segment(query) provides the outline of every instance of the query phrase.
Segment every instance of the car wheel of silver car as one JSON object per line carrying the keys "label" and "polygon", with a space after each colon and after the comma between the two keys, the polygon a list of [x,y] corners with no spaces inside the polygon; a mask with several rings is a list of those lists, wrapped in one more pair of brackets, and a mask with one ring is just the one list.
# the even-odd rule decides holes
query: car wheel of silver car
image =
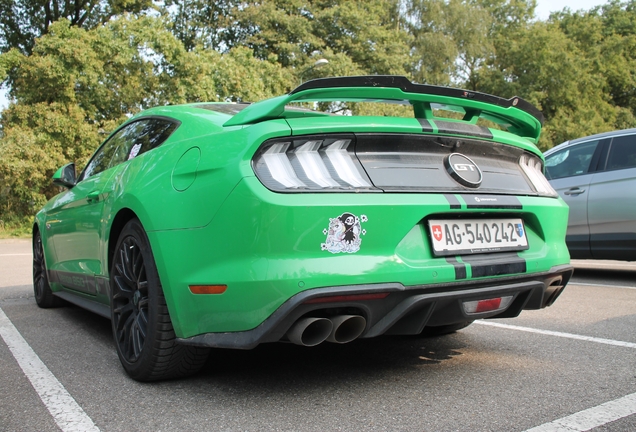
{"label": "car wheel of silver car", "polygon": [[160,281],[148,239],[140,221],[133,219],[127,223],[120,235],[115,249],[110,276],[111,298],[111,322],[118,355],[123,366],[130,377],[139,381],[149,381],[181,377],[196,373],[204,365],[210,349],[183,345],[177,343]]}
{"label": "car wheel of silver car", "polygon": [[53,294],[49,284],[44,253],[40,232],[36,231],[33,237],[33,277],[34,295],[37,305],[41,308],[50,308],[62,306],[65,302]]}

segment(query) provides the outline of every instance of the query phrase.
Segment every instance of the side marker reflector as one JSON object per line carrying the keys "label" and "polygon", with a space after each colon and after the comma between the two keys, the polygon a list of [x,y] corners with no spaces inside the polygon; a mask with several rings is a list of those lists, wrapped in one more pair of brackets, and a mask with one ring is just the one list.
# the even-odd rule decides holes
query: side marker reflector
{"label": "side marker reflector", "polygon": [[222,294],[227,290],[227,285],[190,285],[189,287],[190,291],[194,294]]}

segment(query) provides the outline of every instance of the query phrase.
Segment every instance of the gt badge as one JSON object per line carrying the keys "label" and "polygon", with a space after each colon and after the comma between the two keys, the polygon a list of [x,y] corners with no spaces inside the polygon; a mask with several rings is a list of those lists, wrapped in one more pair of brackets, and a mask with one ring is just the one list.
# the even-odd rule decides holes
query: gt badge
{"label": "gt badge", "polygon": [[326,242],[321,244],[321,249],[335,254],[340,252],[349,253],[354,253],[359,251],[361,243],[361,236],[366,235],[366,230],[361,229],[361,224],[369,220],[365,214],[358,217],[351,213],[346,212],[335,218],[330,218],[329,228],[323,230],[323,234],[327,236]]}

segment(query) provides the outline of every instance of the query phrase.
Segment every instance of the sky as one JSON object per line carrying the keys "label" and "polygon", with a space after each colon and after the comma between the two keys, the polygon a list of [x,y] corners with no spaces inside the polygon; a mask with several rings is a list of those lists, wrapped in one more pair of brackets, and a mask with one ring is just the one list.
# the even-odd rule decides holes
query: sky
{"label": "sky", "polygon": [[[595,6],[601,5],[607,3],[607,0],[538,0],[535,12],[538,19],[545,20],[549,17],[550,13],[560,11],[564,8],[567,7],[573,11],[582,10],[580,9],[588,10]],[[0,87],[0,111],[7,107],[8,103],[6,95],[6,90],[4,87]]]}
{"label": "sky", "polygon": [[537,8],[535,9],[535,13],[538,19],[545,20],[549,17],[550,13],[560,11],[567,7],[573,11],[584,10],[588,10],[596,6],[606,4],[607,0],[537,0]]}

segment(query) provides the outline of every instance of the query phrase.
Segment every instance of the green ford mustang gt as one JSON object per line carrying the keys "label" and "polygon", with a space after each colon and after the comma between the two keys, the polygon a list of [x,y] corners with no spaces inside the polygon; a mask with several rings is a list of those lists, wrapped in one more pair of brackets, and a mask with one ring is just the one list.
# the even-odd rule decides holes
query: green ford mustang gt
{"label": "green ford mustang gt", "polygon": [[[251,104],[205,103],[153,108],[136,115],[109,136],[78,176],[72,163],[59,169],[52,182],[68,189],[50,200],[36,216],[33,230],[35,299],[40,307],[52,307],[68,301],[111,319],[117,353],[128,375],[143,382],[195,373],[205,362],[210,347],[249,349],[265,342],[287,341],[309,347],[326,341],[341,343],[382,335],[444,334],[462,328],[476,319],[514,317],[524,309],[539,309],[553,304],[573,272],[564,240],[569,210],[544,178],[542,153],[536,147],[544,116],[534,107],[518,97],[509,99],[451,88],[413,84],[402,76],[335,77],[309,81],[286,95]],[[302,107],[366,101],[398,103],[408,117],[334,115]]]}

